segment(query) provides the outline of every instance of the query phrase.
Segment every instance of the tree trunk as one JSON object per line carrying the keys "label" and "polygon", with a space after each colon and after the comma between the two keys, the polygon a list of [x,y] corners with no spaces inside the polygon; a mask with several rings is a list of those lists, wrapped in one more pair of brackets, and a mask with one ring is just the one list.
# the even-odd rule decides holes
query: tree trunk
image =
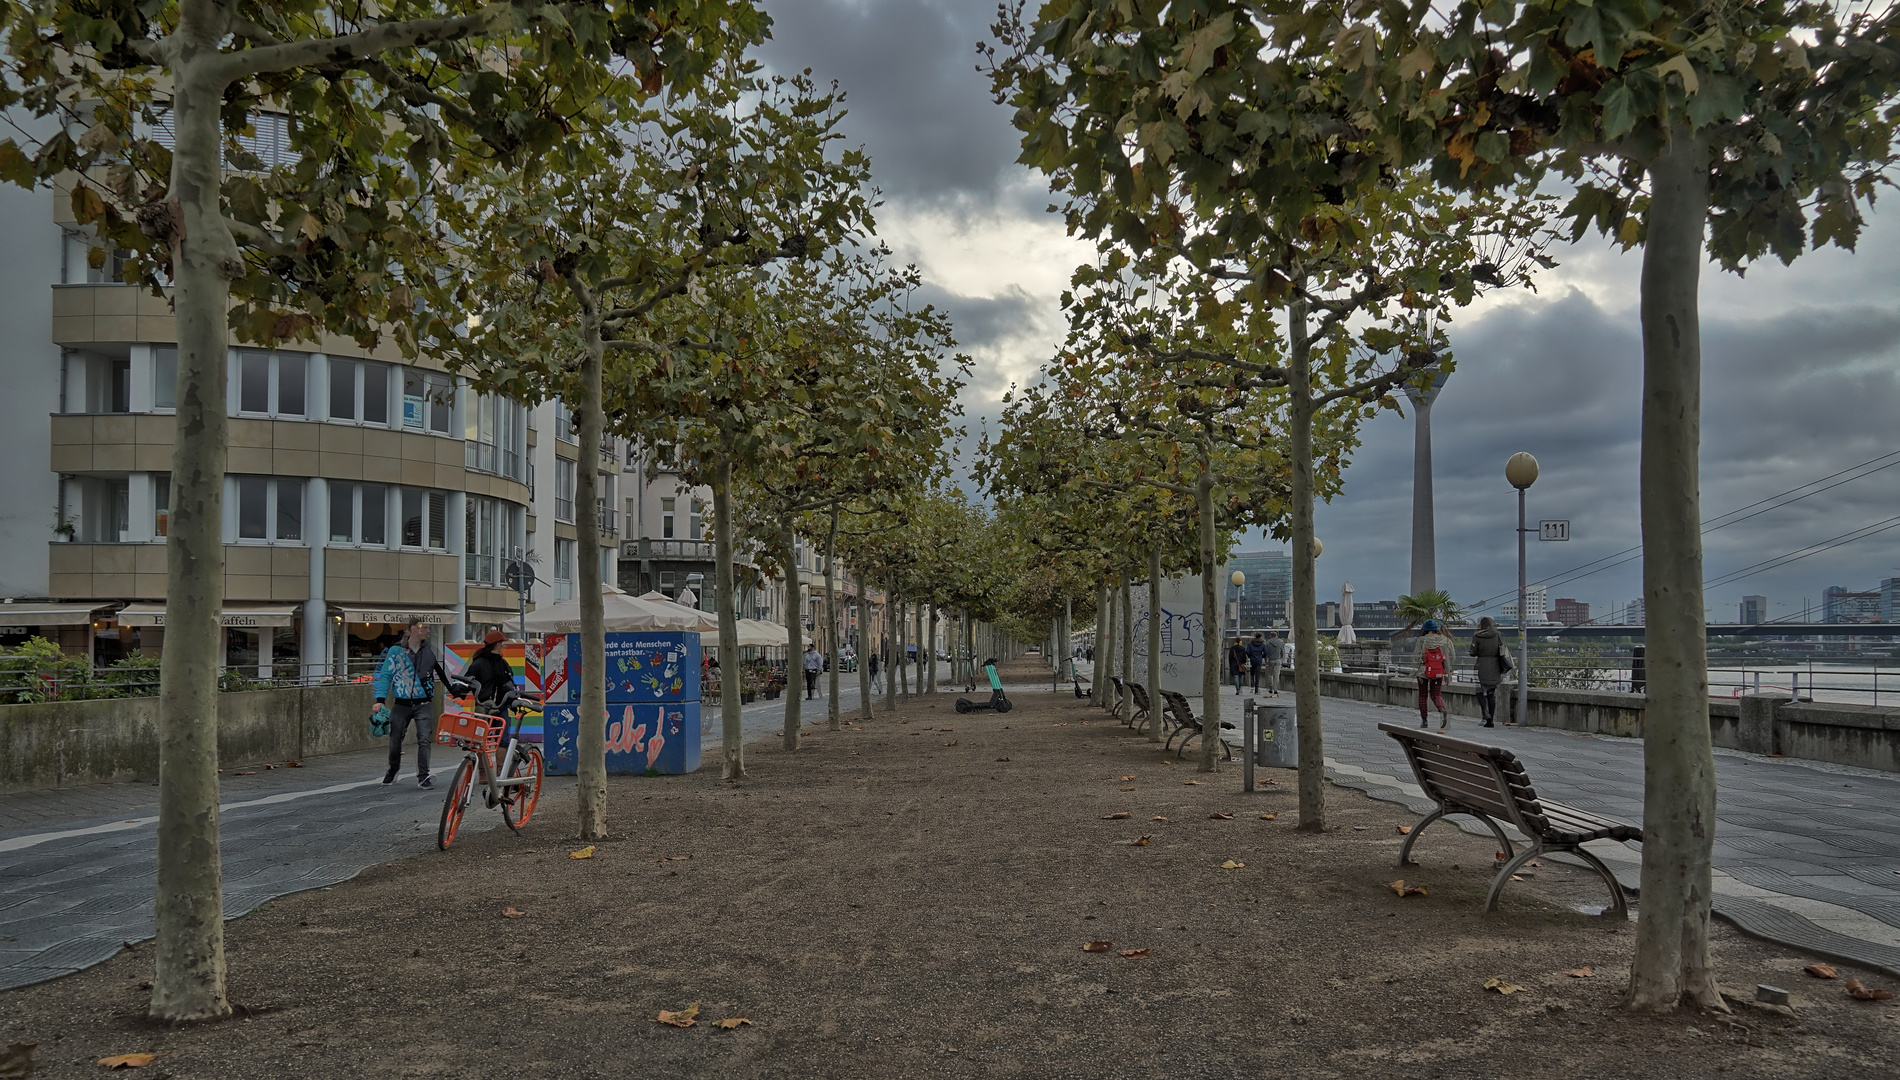
{"label": "tree trunk", "polygon": [[[1134,591],[1129,584],[1129,573],[1121,575],[1121,685],[1126,686],[1134,680]],[[1121,695],[1121,703],[1115,712],[1116,721],[1125,721],[1134,715],[1134,693]]]}
{"label": "tree trunk", "polygon": [[1292,473],[1292,516],[1293,608],[1290,618],[1295,677],[1295,697],[1299,770],[1299,829],[1315,833],[1325,829],[1325,789],[1323,732],[1321,726],[1314,552],[1314,489],[1312,445],[1314,410],[1306,302],[1296,301],[1289,305],[1288,336],[1291,368],[1289,437]]}
{"label": "tree trunk", "polygon": [[895,665],[898,670],[897,689],[902,698],[907,702],[910,696],[910,677],[907,669],[908,649],[908,615],[901,603],[897,609],[896,625],[897,629],[897,636]]}
{"label": "tree trunk", "polygon": [[1217,580],[1217,523],[1213,494],[1214,485],[1204,449],[1201,455],[1201,472],[1196,484],[1196,503],[1199,514],[1200,554],[1202,585],[1204,662],[1203,675],[1202,739],[1197,770],[1201,772],[1214,772],[1219,758],[1221,702],[1224,660]]}
{"label": "tree trunk", "polygon": [[781,557],[786,567],[788,654],[782,739],[783,749],[794,752],[799,748],[802,728],[802,686],[791,682],[790,675],[799,673],[802,681],[802,652],[800,648],[799,571],[794,531],[789,522],[780,529]]}
{"label": "tree trunk", "polygon": [[1687,1002],[1725,1011],[1708,958],[1713,841],[1716,828],[1716,789],[1709,722],[1699,505],[1699,408],[1700,354],[1698,292],[1708,203],[1708,151],[1703,140],[1678,128],[1667,149],[1650,164],[1651,192],[1641,283],[1644,381],[1640,475],[1648,654],[1648,702],[1644,722],[1645,807],[1639,923],[1627,1003],[1635,1009],[1665,1012]]}
{"label": "tree trunk", "polygon": [[886,620],[887,628],[886,641],[888,645],[884,671],[886,685],[885,689],[886,711],[894,713],[897,708],[898,666],[901,655],[898,630],[899,624],[894,575],[886,585]]}
{"label": "tree trunk", "polygon": [[840,509],[835,503],[831,512],[825,555],[826,602],[825,607],[827,628],[826,655],[827,713],[829,730],[836,731],[841,730],[841,717],[838,702],[840,653],[839,642],[840,633],[837,594],[838,587],[835,563],[835,549]]}
{"label": "tree trunk", "polygon": [[603,598],[598,519],[598,454],[604,426],[602,387],[603,346],[599,331],[595,299],[590,294],[585,297],[585,349],[582,360],[580,401],[574,403],[580,418],[575,504],[577,578],[581,616],[581,683],[577,741],[577,779],[580,840],[597,840],[607,838],[605,762],[607,720]]}
{"label": "tree trunk", "polygon": [[1149,552],[1149,584],[1148,588],[1149,612],[1146,641],[1148,655],[1146,676],[1146,688],[1150,702],[1147,730],[1150,742],[1162,742],[1162,713],[1160,691],[1161,571],[1159,547],[1155,546]]}
{"label": "tree trunk", "polygon": [[179,201],[182,237],[173,246],[178,357],[171,513],[167,542],[166,641],[161,660],[159,798],[156,857],[154,971],[149,1009],[151,1018],[173,1024],[227,1016],[221,882],[217,717],[223,589],[222,492],[227,462],[227,321],[230,271],[241,265],[219,209],[222,84],[202,76],[193,58],[215,52],[224,30],[190,17],[198,5],[186,5],[175,39],[182,49],[173,68],[175,143],[169,193]]}
{"label": "tree trunk", "polygon": [[1073,633],[1073,604],[1072,597],[1065,593],[1063,600],[1064,608],[1061,620],[1060,645],[1064,669],[1073,682],[1075,671],[1072,637]]}
{"label": "tree trunk", "polygon": [[733,542],[730,500],[732,474],[730,452],[722,444],[713,482],[715,545],[716,612],[719,622],[718,637],[721,659],[722,779],[735,780],[746,778],[743,756],[742,677],[739,656],[737,614],[733,565]]}
{"label": "tree trunk", "polygon": [[939,612],[934,600],[929,606],[928,640],[929,658],[928,693],[932,695],[938,694],[937,665],[937,641]]}
{"label": "tree trunk", "polygon": [[924,639],[924,603],[920,601],[912,606],[917,653],[916,692],[920,697],[928,693],[925,683],[925,672],[928,644]]}
{"label": "tree trunk", "polygon": [[870,600],[870,577],[861,572],[859,582],[859,640],[857,661],[861,717],[866,720],[873,719],[872,700],[872,684],[869,668],[869,659],[876,651],[875,628]]}

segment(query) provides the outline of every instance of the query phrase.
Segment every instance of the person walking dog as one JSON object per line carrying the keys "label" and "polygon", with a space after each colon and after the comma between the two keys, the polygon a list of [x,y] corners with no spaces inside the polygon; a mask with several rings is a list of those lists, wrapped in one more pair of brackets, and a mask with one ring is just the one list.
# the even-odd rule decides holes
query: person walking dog
{"label": "person walking dog", "polygon": [[1448,715],[1443,694],[1443,685],[1449,674],[1450,660],[1455,646],[1451,639],[1440,632],[1441,625],[1437,620],[1427,619],[1423,625],[1424,634],[1420,640],[1420,665],[1418,679],[1418,707],[1421,717],[1421,727],[1428,727],[1428,696],[1431,705],[1438,710],[1441,721],[1440,730],[1444,731],[1448,726]]}
{"label": "person walking dog", "polygon": [[419,617],[411,617],[398,644],[390,646],[374,676],[375,712],[387,712],[389,727],[388,771],[382,782],[390,785],[401,768],[403,739],[413,720],[416,732],[418,783],[423,788],[431,788],[430,754],[435,735],[434,684],[438,681],[448,687],[448,677],[429,641],[430,626]]}
{"label": "person walking dog", "polygon": [[1476,660],[1478,683],[1478,699],[1484,727],[1495,727],[1496,693],[1503,676],[1511,670],[1507,651],[1501,634],[1492,618],[1487,616],[1481,618],[1469,651]]}

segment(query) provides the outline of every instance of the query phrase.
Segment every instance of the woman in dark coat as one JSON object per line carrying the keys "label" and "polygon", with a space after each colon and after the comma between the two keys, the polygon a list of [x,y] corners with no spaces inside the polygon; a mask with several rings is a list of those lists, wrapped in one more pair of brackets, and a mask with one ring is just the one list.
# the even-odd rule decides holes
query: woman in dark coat
{"label": "woman in dark coat", "polygon": [[1231,642],[1227,654],[1227,663],[1238,695],[1242,692],[1244,679],[1248,669],[1249,659],[1248,651],[1240,639],[1236,638]]}
{"label": "woman in dark coat", "polygon": [[1478,698],[1485,727],[1494,727],[1497,688],[1501,682],[1506,661],[1503,639],[1492,617],[1482,617],[1468,652],[1475,657],[1479,685]]}

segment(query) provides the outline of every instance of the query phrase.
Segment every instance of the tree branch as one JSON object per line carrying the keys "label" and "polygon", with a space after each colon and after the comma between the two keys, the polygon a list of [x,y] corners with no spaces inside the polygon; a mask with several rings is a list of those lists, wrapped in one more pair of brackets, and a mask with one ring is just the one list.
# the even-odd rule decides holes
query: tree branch
{"label": "tree branch", "polygon": [[483,33],[499,25],[506,9],[488,8],[472,14],[446,18],[409,20],[380,24],[358,33],[251,48],[231,53],[220,59],[220,75],[233,82],[266,72],[283,71],[303,67],[361,68],[361,61],[393,50],[460,40]]}

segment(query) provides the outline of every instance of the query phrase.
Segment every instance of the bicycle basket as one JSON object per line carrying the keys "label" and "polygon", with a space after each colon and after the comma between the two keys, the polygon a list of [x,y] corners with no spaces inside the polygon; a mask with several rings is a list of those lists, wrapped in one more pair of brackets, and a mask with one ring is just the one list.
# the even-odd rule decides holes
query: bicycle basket
{"label": "bicycle basket", "polygon": [[493,751],[498,749],[504,732],[504,723],[498,718],[452,709],[443,712],[438,720],[436,738],[437,743],[457,746],[474,751]]}

